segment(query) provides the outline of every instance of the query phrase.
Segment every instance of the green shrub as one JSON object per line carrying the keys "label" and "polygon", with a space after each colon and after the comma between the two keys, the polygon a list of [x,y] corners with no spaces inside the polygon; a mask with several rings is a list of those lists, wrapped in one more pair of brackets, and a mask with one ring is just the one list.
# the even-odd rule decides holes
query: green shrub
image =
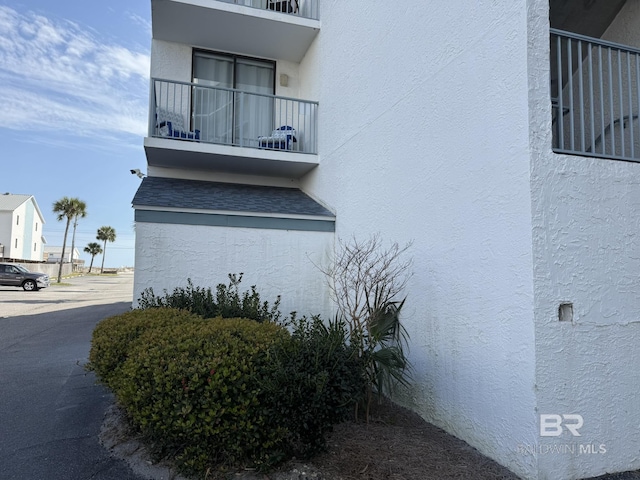
{"label": "green shrub", "polygon": [[133,347],[120,371],[121,379],[116,383],[115,395],[135,424],[139,426],[144,434],[158,446],[161,453],[174,455],[184,472],[202,474],[210,464],[234,464],[243,462],[255,465],[273,465],[286,456],[287,431],[271,418],[259,386],[259,379],[271,345],[291,341],[288,332],[283,328],[271,323],[260,324],[249,319],[217,319],[177,323],[147,330]]}
{"label": "green shrub", "polygon": [[132,311],[105,319],[98,324],[93,332],[89,357],[88,369],[94,371],[102,383],[113,389],[116,386],[112,383],[119,378],[119,369],[127,359],[131,350],[142,334],[151,328],[195,321],[198,317],[188,312],[172,309],[159,309],[155,308],[142,311]]}
{"label": "green shrub", "polygon": [[296,319],[294,314],[291,325],[293,332],[291,342],[281,343],[274,347],[269,365],[270,373],[263,376],[262,386],[265,391],[272,417],[277,418],[278,423],[287,427],[293,455],[308,457],[326,448],[326,435],[334,425],[349,418],[356,404],[363,398],[366,391],[365,364],[359,359],[357,349],[346,344],[347,331],[345,322],[337,319],[326,325],[317,317]]}
{"label": "green shrub", "polygon": [[291,318],[290,330],[271,322],[260,323],[246,319],[204,319],[183,310],[162,308],[133,311],[101,321],[94,332],[89,364],[101,381],[111,388],[132,421],[150,441],[158,455],[174,458],[184,473],[202,475],[213,465],[247,465],[267,469],[295,455],[309,456],[325,448],[327,434],[335,424],[345,419],[365,392],[365,367],[354,348],[347,345],[346,324],[337,320],[325,326],[319,318]]}
{"label": "green shrub", "polygon": [[280,304],[280,297],[277,297],[272,306],[266,301],[262,302],[255,286],[251,286],[249,290],[240,294],[239,289],[243,274],[238,275],[229,274],[229,284],[225,285],[221,283],[216,286],[215,296],[210,288],[197,287],[188,279],[186,288],[180,287],[175,288],[171,294],[166,289],[163,296],[156,296],[152,288],[145,289],[138,300],[138,308],[142,309],[153,308],[172,308],[188,310],[205,318],[221,317],[226,318],[247,318],[261,322],[265,321],[278,322],[281,315],[278,309]]}

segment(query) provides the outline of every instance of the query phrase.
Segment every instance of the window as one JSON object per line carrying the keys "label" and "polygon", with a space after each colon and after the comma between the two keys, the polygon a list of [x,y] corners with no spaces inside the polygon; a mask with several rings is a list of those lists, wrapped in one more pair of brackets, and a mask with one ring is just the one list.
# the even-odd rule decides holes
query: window
{"label": "window", "polygon": [[270,133],[273,128],[273,108],[274,101],[272,96],[275,92],[275,62],[248,58],[232,55],[193,51],[193,83],[203,87],[194,87],[193,107],[194,128],[201,131],[201,138],[208,142],[237,145],[257,146],[257,136]]}
{"label": "window", "polygon": [[20,218],[18,214],[16,217],[16,225],[19,225],[19,218]]}
{"label": "window", "polygon": [[37,233],[38,229],[38,224],[36,221],[35,226],[35,230]]}
{"label": "window", "polygon": [[18,240],[16,237],[15,242],[15,248],[18,248]]}
{"label": "window", "polygon": [[37,243],[34,243],[34,252],[38,251],[37,250]]}

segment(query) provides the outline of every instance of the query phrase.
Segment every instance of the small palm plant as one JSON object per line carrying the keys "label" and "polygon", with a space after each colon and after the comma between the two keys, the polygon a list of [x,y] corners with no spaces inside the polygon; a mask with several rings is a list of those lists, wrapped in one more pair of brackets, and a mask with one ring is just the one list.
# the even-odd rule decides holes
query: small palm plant
{"label": "small palm plant", "polygon": [[321,269],[326,276],[338,308],[338,314],[349,326],[349,341],[356,346],[358,353],[364,364],[368,384],[365,402],[367,421],[374,392],[380,395],[390,395],[397,384],[408,386],[410,378],[410,366],[405,353],[409,336],[400,321],[400,314],[406,299],[399,299],[410,277],[411,261],[404,261],[403,255],[411,244],[401,247],[396,243],[385,249],[379,237],[374,235],[369,240],[361,241],[354,239],[349,242],[339,241],[334,256],[333,265],[328,269]]}
{"label": "small palm plant", "polygon": [[89,273],[91,273],[92,267],[94,260],[95,256],[103,252],[103,250],[99,243],[94,242],[90,242],[84,249],[84,253],[85,252],[91,255],[91,260],[90,264]]}

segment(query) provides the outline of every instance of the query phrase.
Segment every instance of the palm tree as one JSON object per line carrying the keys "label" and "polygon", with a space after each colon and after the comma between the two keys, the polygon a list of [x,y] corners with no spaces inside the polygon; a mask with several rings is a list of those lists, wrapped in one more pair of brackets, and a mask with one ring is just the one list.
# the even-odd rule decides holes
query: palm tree
{"label": "palm tree", "polygon": [[96,239],[104,241],[103,255],[102,259],[101,274],[103,273],[104,267],[104,262],[106,254],[106,248],[107,242],[114,242],[116,238],[116,232],[114,228],[110,226],[101,226],[98,230]]}
{"label": "palm tree", "polygon": [[78,218],[83,218],[87,216],[86,206],[85,202],[78,200],[78,211],[75,216],[74,219],[71,252],[71,260],[72,272],[74,267],[73,260],[73,256],[75,248],[75,239],[76,229],[78,221]]}
{"label": "palm tree", "polygon": [[89,273],[91,273],[93,263],[96,255],[102,253],[103,251],[102,247],[98,243],[94,242],[90,242],[84,249],[84,253],[85,252],[91,255],[91,259]]}
{"label": "palm tree", "polygon": [[86,215],[86,204],[77,198],[70,198],[65,196],[53,204],[53,212],[58,214],[56,220],[61,221],[66,218],[66,223],[63,243],[57,282],[60,283],[62,275],[62,267],[64,260],[66,244],[69,226],[72,219],[84,212],[82,216]]}

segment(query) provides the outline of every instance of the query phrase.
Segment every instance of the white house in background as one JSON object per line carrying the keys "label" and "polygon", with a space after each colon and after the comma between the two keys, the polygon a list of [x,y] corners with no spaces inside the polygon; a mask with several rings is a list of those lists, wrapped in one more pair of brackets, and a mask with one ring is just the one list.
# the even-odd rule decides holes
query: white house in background
{"label": "white house in background", "polygon": [[[45,256],[45,261],[48,263],[59,263],[62,253],[62,246],[47,246],[44,248]],[[80,260],[80,253],[78,249],[74,247],[73,252],[73,256],[74,264],[84,263],[84,260]],[[65,248],[64,263],[71,263],[71,247]]]}
{"label": "white house in background", "polygon": [[244,272],[247,286],[256,284],[266,299],[283,294],[283,310],[330,315],[333,307],[316,264],[326,262],[336,240],[379,234],[390,241],[413,242],[414,274],[408,286],[403,320],[411,337],[410,358],[414,367],[413,386],[400,401],[526,479],[575,479],[640,468],[640,404],[635,395],[640,385],[640,154],[640,1],[545,0],[474,2],[455,0],[438,4],[416,0],[385,2],[305,0],[291,13],[285,1],[151,0],[153,27],[149,131],[144,143],[149,171],[133,201],[137,230],[134,299],[148,286],[159,292],[192,281],[197,285],[215,285],[231,273]]}
{"label": "white house in background", "polygon": [[43,247],[46,242],[43,232],[44,218],[33,195],[23,195],[6,193],[0,195],[0,259],[6,259],[30,261],[43,261]]}

